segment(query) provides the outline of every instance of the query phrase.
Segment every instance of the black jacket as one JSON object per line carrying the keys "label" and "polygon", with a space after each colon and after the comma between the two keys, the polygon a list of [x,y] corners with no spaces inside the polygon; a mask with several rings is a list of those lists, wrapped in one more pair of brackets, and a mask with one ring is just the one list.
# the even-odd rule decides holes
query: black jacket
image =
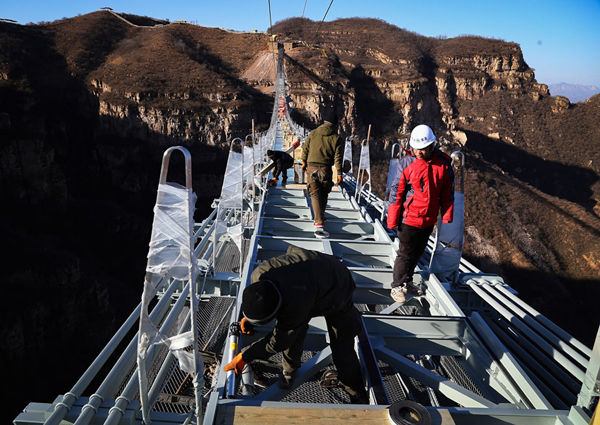
{"label": "black jacket", "polygon": [[286,254],[263,262],[251,274],[251,284],[261,280],[270,280],[277,286],[281,294],[282,300],[280,309],[276,316],[277,323],[273,331],[263,338],[255,342],[244,350],[243,359],[247,362],[257,359],[266,359],[276,353],[288,349],[300,331],[307,325],[311,318],[321,316],[333,316],[347,312],[352,306],[352,298],[355,287],[355,283],[350,272],[338,257],[293,246],[289,246]]}
{"label": "black jacket", "polygon": [[274,151],[272,159],[274,163],[273,177],[278,178],[280,174],[285,172],[285,171],[293,166],[294,161],[292,157],[288,153],[280,151]]}

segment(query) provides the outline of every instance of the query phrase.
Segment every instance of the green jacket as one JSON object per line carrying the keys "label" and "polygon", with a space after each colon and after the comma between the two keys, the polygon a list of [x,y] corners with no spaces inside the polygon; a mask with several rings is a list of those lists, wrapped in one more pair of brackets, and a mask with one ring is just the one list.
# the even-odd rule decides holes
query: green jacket
{"label": "green jacket", "polygon": [[318,163],[331,166],[335,165],[336,169],[341,173],[342,161],[342,143],[341,139],[337,133],[335,127],[330,123],[326,122],[311,132],[310,132],[304,144],[301,158],[302,162],[311,163]]}
{"label": "green jacket", "polygon": [[334,316],[347,310],[352,307],[352,298],[355,287],[355,283],[350,272],[338,257],[293,246],[289,246],[286,254],[262,262],[251,274],[251,284],[261,280],[270,280],[277,286],[281,294],[282,300],[280,309],[276,316],[276,326],[269,334],[252,344],[243,351],[243,359],[247,362],[257,359],[267,359],[272,355],[288,349],[297,336],[313,317],[324,316]]}

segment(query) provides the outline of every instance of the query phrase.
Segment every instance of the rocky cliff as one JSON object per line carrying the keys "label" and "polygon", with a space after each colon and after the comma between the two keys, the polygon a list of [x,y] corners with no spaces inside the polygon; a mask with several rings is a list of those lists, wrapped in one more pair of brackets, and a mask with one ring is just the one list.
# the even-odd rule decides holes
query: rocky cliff
{"label": "rocky cliff", "polygon": [[[264,34],[240,34],[192,25],[159,23],[152,19],[130,16],[120,19],[110,12],[102,11],[44,25],[21,26],[0,22],[0,194],[6,207],[0,211],[0,224],[5,245],[10,247],[3,286],[2,332],[9,344],[2,350],[3,382],[16,382],[6,397],[31,390],[22,376],[35,363],[41,368],[61,368],[63,348],[80,342],[95,354],[139,299],[161,157],[167,146],[184,145],[193,153],[194,189],[199,196],[196,218],[200,221],[208,213],[211,200],[219,195],[229,139],[248,135],[253,119],[258,130],[267,128],[272,107],[273,63]],[[317,127],[327,110],[335,109],[341,118],[340,135],[364,139],[370,124],[375,187],[382,195],[391,143],[406,140],[411,129],[422,122],[431,125],[446,150],[462,150],[467,156],[466,200],[467,256],[486,271],[501,273],[533,305],[589,344],[598,326],[598,317],[585,300],[597,299],[600,264],[599,184],[600,162],[600,95],[573,106],[565,97],[551,97],[545,84],[538,84],[517,43],[471,36],[443,39],[423,37],[375,19],[342,19],[322,24],[299,18],[279,22],[273,29],[281,41],[297,42],[286,54],[286,67],[294,118],[309,128]],[[67,376],[59,389],[38,388],[39,399],[47,400],[69,389],[75,378]],[[181,161],[173,157],[171,179],[182,181]],[[84,357],[72,376],[78,376],[90,359]]]}

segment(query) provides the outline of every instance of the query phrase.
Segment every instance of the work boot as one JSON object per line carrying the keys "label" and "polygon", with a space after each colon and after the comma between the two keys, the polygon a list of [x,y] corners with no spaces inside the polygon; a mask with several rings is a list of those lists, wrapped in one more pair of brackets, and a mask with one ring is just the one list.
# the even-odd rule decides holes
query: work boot
{"label": "work boot", "polygon": [[283,371],[279,376],[278,384],[279,388],[286,390],[290,390],[293,386],[295,381],[297,371],[289,372]]}
{"label": "work boot", "polygon": [[370,404],[369,398],[366,392],[364,391],[353,395],[351,393],[350,396],[350,400],[351,404]]}
{"label": "work boot", "polygon": [[414,295],[420,296],[424,294],[424,292],[421,287],[415,284],[412,280],[408,280],[404,283],[406,291],[407,292]]}
{"label": "work boot", "polygon": [[394,301],[401,303],[407,302],[406,301],[406,295],[405,297],[406,292],[405,288],[399,286],[391,289],[391,293],[390,294]]}

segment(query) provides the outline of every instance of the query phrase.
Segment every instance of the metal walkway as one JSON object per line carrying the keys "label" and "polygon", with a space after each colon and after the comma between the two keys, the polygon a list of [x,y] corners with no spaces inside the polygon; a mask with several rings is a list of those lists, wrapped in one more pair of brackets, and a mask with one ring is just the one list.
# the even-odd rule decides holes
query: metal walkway
{"label": "metal walkway", "polygon": [[[330,194],[326,214],[329,239],[315,239],[309,198],[302,183],[267,188],[267,176],[253,175],[254,192],[240,212],[232,208],[218,208],[204,221],[193,226],[193,255],[200,271],[197,280],[199,310],[192,315],[188,281],[172,277],[158,285],[149,317],[167,338],[190,330],[194,319],[198,335],[197,346],[204,364],[201,414],[196,416],[196,396],[190,374],[180,370],[178,358],[167,347],[158,345],[148,351],[145,361],[148,378],[149,423],[155,424],[234,424],[243,423],[278,424],[390,423],[388,408],[394,402],[410,401],[425,406],[433,424],[566,424],[587,425],[598,394],[599,343],[594,353],[523,302],[500,277],[482,272],[462,258],[456,279],[447,280],[430,271],[429,264],[435,241],[434,237],[416,270],[426,288],[424,295],[411,298],[402,305],[393,302],[389,296],[393,262],[398,242],[380,222],[383,202],[368,191],[356,202],[357,181],[347,174],[342,185]],[[334,370],[324,317],[312,319],[305,343],[303,361],[294,389],[285,392],[274,383],[279,363],[278,356],[255,365],[253,380],[242,381],[221,368],[242,347],[265,335],[271,328],[260,326],[254,336],[239,335],[231,324],[239,320],[239,294],[248,283],[252,270],[262,261],[285,253],[289,244],[340,256],[356,280],[355,304],[362,313],[365,333],[355,340],[370,398],[369,405],[351,405],[346,393],[322,377],[326,371]],[[14,424],[143,424],[137,362],[138,334],[133,335],[140,316],[140,305],[72,389],[49,403],[30,403]],[[276,100],[271,128],[264,137],[269,147],[284,148],[307,134],[290,120],[287,109],[283,63],[280,59]],[[229,228],[243,222],[242,255],[232,236],[218,230],[221,221]],[[290,171],[289,182],[303,177]]]}

